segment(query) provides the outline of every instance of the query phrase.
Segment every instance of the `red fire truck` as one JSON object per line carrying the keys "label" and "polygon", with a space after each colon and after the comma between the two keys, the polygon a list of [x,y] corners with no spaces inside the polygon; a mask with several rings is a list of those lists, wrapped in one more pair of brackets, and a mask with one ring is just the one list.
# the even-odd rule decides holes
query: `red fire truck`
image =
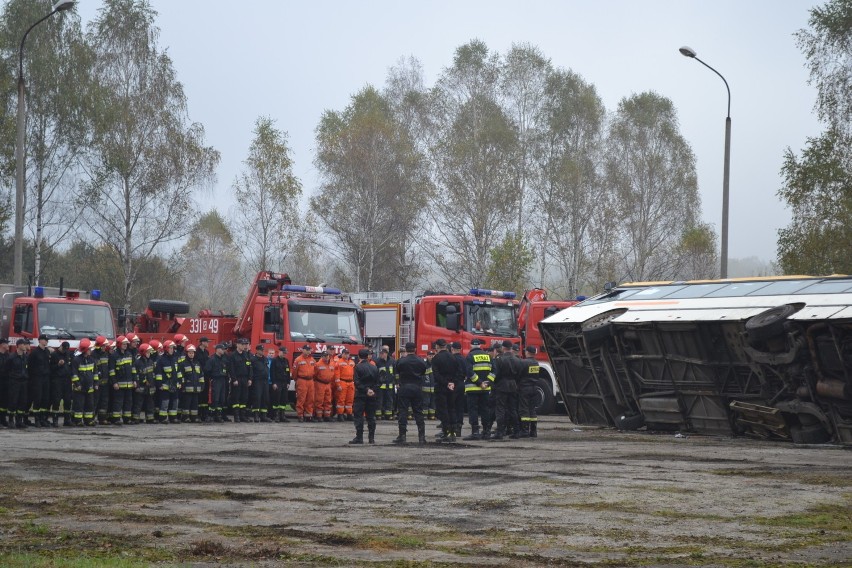
{"label": "red fire truck", "polygon": [[286,346],[291,354],[297,355],[303,345],[309,344],[317,358],[324,349],[339,353],[344,347],[355,353],[364,346],[360,327],[360,308],[338,289],[331,288],[293,285],[286,274],[260,271],[254,280],[238,315],[215,314],[209,309],[203,310],[194,317],[183,317],[190,309],[186,302],[167,300],[151,300],[145,313],[136,315],[133,329],[143,341],[172,339],[176,333],[186,335],[194,344],[203,336],[208,337],[212,344],[229,343],[241,338],[247,338],[252,345],[263,344]]}
{"label": "red fire truck", "polygon": [[76,348],[81,338],[86,337],[92,339],[100,335],[111,339],[115,339],[115,328],[112,310],[108,303],[100,300],[100,290],[85,291],[64,289],[61,283],[59,288],[39,286],[31,287],[23,287],[0,283],[0,291],[2,298],[0,305],[0,336],[7,338],[13,343],[20,338],[27,339],[34,343],[40,335],[47,335],[50,348],[58,348],[63,341],[68,341],[72,348]]}

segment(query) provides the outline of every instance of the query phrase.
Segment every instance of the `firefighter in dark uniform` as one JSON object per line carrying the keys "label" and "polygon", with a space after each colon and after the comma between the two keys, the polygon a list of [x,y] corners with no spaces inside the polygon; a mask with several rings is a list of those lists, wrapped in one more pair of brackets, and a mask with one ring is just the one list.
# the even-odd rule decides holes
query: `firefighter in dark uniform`
{"label": "firefighter in dark uniform", "polygon": [[411,408],[418,432],[418,441],[421,445],[426,443],[425,428],[425,423],[422,410],[423,393],[422,388],[424,376],[426,372],[426,363],[415,354],[416,346],[413,342],[407,342],[404,347],[406,355],[398,360],[395,365],[395,370],[399,388],[397,395],[399,435],[393,442],[400,444],[405,443],[406,439],[408,409]]}
{"label": "firefighter in dark uniform", "polygon": [[38,337],[38,345],[31,349],[28,356],[29,388],[29,400],[32,406],[35,427],[50,427],[47,418],[50,401],[50,352],[47,346],[49,340],[45,334]]}
{"label": "firefighter in dark uniform", "polygon": [[229,356],[229,374],[231,382],[231,404],[235,422],[248,422],[249,391],[251,384],[252,362],[248,346],[250,342],[247,338],[239,338],[237,342],[236,351]]}
{"label": "firefighter in dark uniform", "polygon": [[395,393],[395,383],[394,358],[390,355],[388,346],[383,346],[376,363],[380,376],[379,408],[378,412],[383,420],[390,420],[393,416]]}
{"label": "firefighter in dark uniform", "polygon": [[442,425],[442,432],[437,441],[441,442],[455,442],[457,427],[456,400],[457,396],[455,378],[458,368],[457,360],[447,349],[447,341],[439,338],[435,343],[437,352],[432,361],[432,371],[435,382],[436,396],[436,410]]}
{"label": "firefighter in dark uniform", "polygon": [[267,357],[264,353],[264,344],[258,344],[255,348],[255,354],[251,357],[252,367],[251,406],[251,410],[254,422],[272,422],[267,415],[269,404],[269,393],[271,378],[271,370],[272,356]]}
{"label": "firefighter in dark uniform", "polygon": [[497,429],[492,439],[500,440],[511,431],[511,437],[515,438],[519,437],[519,428],[517,412],[518,402],[518,391],[517,380],[520,370],[520,361],[512,351],[512,342],[504,339],[503,346],[503,352],[497,359],[494,367],[495,382],[492,388],[492,395],[495,399],[495,409]]}
{"label": "firefighter in dark uniform", "polygon": [[537,351],[535,346],[527,346],[525,349],[527,357],[521,361],[521,371],[518,383],[519,389],[519,408],[521,431],[523,437],[528,437],[537,438],[537,413],[536,408],[539,398],[538,382],[541,376],[539,362],[534,358]]}
{"label": "firefighter in dark uniform", "polygon": [[466,405],[466,399],[464,395],[465,382],[466,378],[466,365],[465,358],[462,351],[462,346],[460,342],[456,341],[450,345],[452,355],[456,361],[455,386],[456,399],[455,410],[456,417],[455,422],[456,428],[455,433],[457,437],[461,437],[461,432],[464,420],[464,416]]}
{"label": "firefighter in dark uniform", "polygon": [[58,424],[61,408],[64,409],[64,426],[71,426],[71,415],[70,411],[71,405],[71,369],[72,355],[69,342],[63,341],[58,348],[51,354],[50,367],[50,408],[52,415],[52,424],[55,428]]}
{"label": "firefighter in dark uniform", "polygon": [[14,428],[14,416],[9,414],[8,396],[9,384],[6,372],[6,365],[9,355],[9,343],[7,338],[0,338],[0,426]]}
{"label": "firefighter in dark uniform", "polygon": [[432,370],[431,360],[435,353],[433,350],[428,350],[425,363],[426,367],[422,388],[422,405],[424,416],[429,420],[435,420],[435,385]]}
{"label": "firefighter in dark uniform", "polygon": [[[209,414],[209,408],[211,392],[211,387],[209,382],[205,381],[203,392],[199,392],[199,402],[198,406],[199,412],[199,420],[203,422],[209,422],[212,420]],[[203,372],[206,368],[206,364],[210,357],[210,354],[208,350],[209,338],[204,336],[199,339],[195,356]]]}
{"label": "firefighter in dark uniform", "polygon": [[270,402],[272,413],[272,419],[276,422],[289,422],[285,415],[285,408],[287,404],[288,389],[291,378],[290,364],[287,355],[287,350],[286,346],[280,346],[277,356],[273,360],[271,366],[271,379]]}
{"label": "firefighter in dark uniform", "polygon": [[158,356],[155,368],[155,380],[160,397],[160,411],[158,419],[159,423],[164,424],[168,422],[178,423],[179,399],[182,377],[175,353],[175,346],[173,341],[167,339],[163,344],[164,352]]}
{"label": "firefighter in dark uniform", "polygon": [[359,362],[355,368],[354,376],[355,394],[353,406],[354,422],[357,435],[348,443],[353,444],[363,444],[363,436],[365,413],[368,426],[368,440],[370,444],[375,444],[376,416],[378,405],[378,396],[380,384],[379,369],[368,361],[370,354],[369,349],[361,349],[358,354]]}
{"label": "firefighter in dark uniform", "polygon": [[144,414],[144,423],[151,424],[155,423],[154,396],[156,391],[155,370],[155,361],[151,356],[156,350],[147,343],[142,343],[138,349],[138,356],[134,363],[136,374],[137,385],[134,398],[133,419],[138,423],[143,423],[143,412]]}
{"label": "firefighter in dark uniform", "polygon": [[205,377],[210,384],[211,392],[211,403],[210,410],[213,416],[214,422],[226,422],[230,421],[225,414],[225,409],[228,399],[228,390],[229,382],[228,367],[229,363],[225,355],[226,344],[222,343],[216,345],[214,354],[209,359],[205,367]]}
{"label": "firefighter in dark uniform", "polygon": [[109,360],[110,342],[103,336],[97,336],[94,347],[90,354],[94,361],[95,365],[95,371],[98,376],[99,387],[94,394],[95,406],[98,422],[102,425],[107,424],[109,419],[111,389],[107,388],[109,380]]}
{"label": "firefighter in dark uniform", "polygon": [[197,349],[194,345],[190,344],[185,349],[186,356],[181,365],[181,372],[183,376],[183,395],[180,409],[180,413],[182,422],[199,422],[199,397],[202,392],[206,393],[203,369],[197,357]]}
{"label": "firefighter in dark uniform", "polygon": [[100,378],[96,366],[96,361],[91,352],[91,342],[89,338],[84,338],[79,341],[78,352],[72,361],[71,386],[73,395],[72,412],[75,426],[95,426],[95,394],[99,389]]}
{"label": "firefighter in dark uniform", "polygon": [[136,387],[136,371],[133,364],[134,360],[132,353],[129,348],[129,340],[123,335],[116,339],[117,347],[109,357],[109,385],[112,390],[113,400],[111,419],[112,424],[118,425],[122,423],[127,424],[134,423],[132,416],[132,398],[133,392]]}
{"label": "firefighter in dark uniform", "polygon": [[14,414],[15,428],[25,428],[30,425],[27,419],[28,406],[28,359],[27,355],[29,343],[26,339],[21,338],[16,341],[16,351],[9,355],[6,361],[6,374],[9,385],[9,413]]}
{"label": "firefighter in dark uniform", "polygon": [[[471,340],[472,348],[465,359],[466,369],[466,377],[464,388],[468,412],[468,418],[472,433],[464,439],[466,440],[489,439],[492,422],[490,415],[489,400],[491,389],[491,385],[494,379],[492,368],[491,356],[481,349],[482,340],[475,338]],[[480,421],[482,430],[480,434]]]}

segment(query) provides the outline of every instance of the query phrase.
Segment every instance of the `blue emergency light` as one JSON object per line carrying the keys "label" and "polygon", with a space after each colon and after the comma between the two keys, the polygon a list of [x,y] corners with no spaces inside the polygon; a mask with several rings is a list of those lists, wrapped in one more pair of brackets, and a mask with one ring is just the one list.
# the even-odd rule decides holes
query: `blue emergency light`
{"label": "blue emergency light", "polygon": [[516,298],[516,292],[507,291],[491,290],[474,288],[469,291],[470,295],[479,296],[488,296],[500,298],[512,299]]}
{"label": "blue emergency light", "polygon": [[44,291],[45,293],[44,287],[40,286],[36,286],[34,289],[34,297],[39,298],[44,298]]}
{"label": "blue emergency light", "polygon": [[90,296],[91,300],[95,300],[96,301],[100,300],[101,296],[101,291],[99,290],[93,290],[90,292]]}
{"label": "blue emergency light", "polygon": [[302,286],[290,285],[284,285],[281,289],[286,292],[297,292],[317,294],[321,294],[342,295],[342,291],[338,289],[325,287]]}

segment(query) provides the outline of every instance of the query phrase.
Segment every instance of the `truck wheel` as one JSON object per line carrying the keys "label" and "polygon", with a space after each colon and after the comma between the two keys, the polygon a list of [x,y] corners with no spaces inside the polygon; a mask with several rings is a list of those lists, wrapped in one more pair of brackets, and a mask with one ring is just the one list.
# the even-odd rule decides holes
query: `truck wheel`
{"label": "truck wheel", "polygon": [[622,430],[637,430],[645,424],[644,417],[641,413],[637,414],[622,414],[615,418],[615,424],[617,429]]}
{"label": "truck wheel", "polygon": [[556,405],[556,401],[550,381],[547,379],[539,378],[537,388],[540,393],[539,403],[537,404],[536,411],[538,416],[549,415],[554,412]]}
{"label": "truck wheel", "polygon": [[162,312],[172,314],[187,314],[189,311],[189,303],[182,301],[153,299],[148,302],[148,309],[155,312]]}
{"label": "truck wheel", "polygon": [[587,346],[592,347],[598,344],[611,336],[613,328],[612,321],[627,310],[612,310],[595,316],[582,323],[581,330]]}
{"label": "truck wheel", "polygon": [[821,444],[827,442],[831,437],[829,433],[825,430],[821,424],[807,426],[794,426],[790,428],[791,437],[793,442],[797,444]]}
{"label": "truck wheel", "polygon": [[763,312],[752,317],[745,322],[745,329],[747,333],[747,338],[750,344],[768,339],[783,334],[785,331],[784,325],[786,320],[799,310],[796,306],[790,304],[786,304],[771,308]]}

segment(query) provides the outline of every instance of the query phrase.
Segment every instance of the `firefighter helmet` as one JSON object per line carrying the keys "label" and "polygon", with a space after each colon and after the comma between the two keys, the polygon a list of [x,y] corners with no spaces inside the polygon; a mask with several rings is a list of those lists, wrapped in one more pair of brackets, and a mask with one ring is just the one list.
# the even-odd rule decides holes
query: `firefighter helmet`
{"label": "firefighter helmet", "polygon": [[98,335],[95,340],[95,346],[100,347],[105,346],[103,345],[107,343],[107,338],[101,335]]}
{"label": "firefighter helmet", "polygon": [[129,340],[124,336],[118,336],[116,339],[115,343],[118,345],[124,344],[125,343],[129,343]]}
{"label": "firefighter helmet", "polygon": [[188,339],[185,335],[181,334],[176,334],[174,337],[174,343],[176,344],[180,344],[188,340]]}
{"label": "firefighter helmet", "polygon": [[136,334],[131,332],[126,334],[126,337],[129,342],[137,341],[140,339],[139,338]]}
{"label": "firefighter helmet", "polygon": [[174,347],[175,343],[171,340],[165,340],[163,343],[163,348],[166,349],[173,347]]}
{"label": "firefighter helmet", "polygon": [[186,351],[189,352],[191,351],[194,352],[196,351],[196,346],[192,344],[191,344],[186,347]]}
{"label": "firefighter helmet", "polygon": [[[91,344],[91,340],[88,338],[82,338],[79,343],[79,350],[83,352],[88,350],[90,348]],[[103,338],[99,336],[96,340],[97,343],[97,339],[101,339]]]}
{"label": "firefighter helmet", "polygon": [[152,349],[149,344],[145,343],[143,343],[139,345],[139,353],[142,354],[146,353],[150,350]]}
{"label": "firefighter helmet", "polygon": [[156,350],[160,348],[162,346],[160,342],[156,339],[152,339],[149,343],[150,347]]}

